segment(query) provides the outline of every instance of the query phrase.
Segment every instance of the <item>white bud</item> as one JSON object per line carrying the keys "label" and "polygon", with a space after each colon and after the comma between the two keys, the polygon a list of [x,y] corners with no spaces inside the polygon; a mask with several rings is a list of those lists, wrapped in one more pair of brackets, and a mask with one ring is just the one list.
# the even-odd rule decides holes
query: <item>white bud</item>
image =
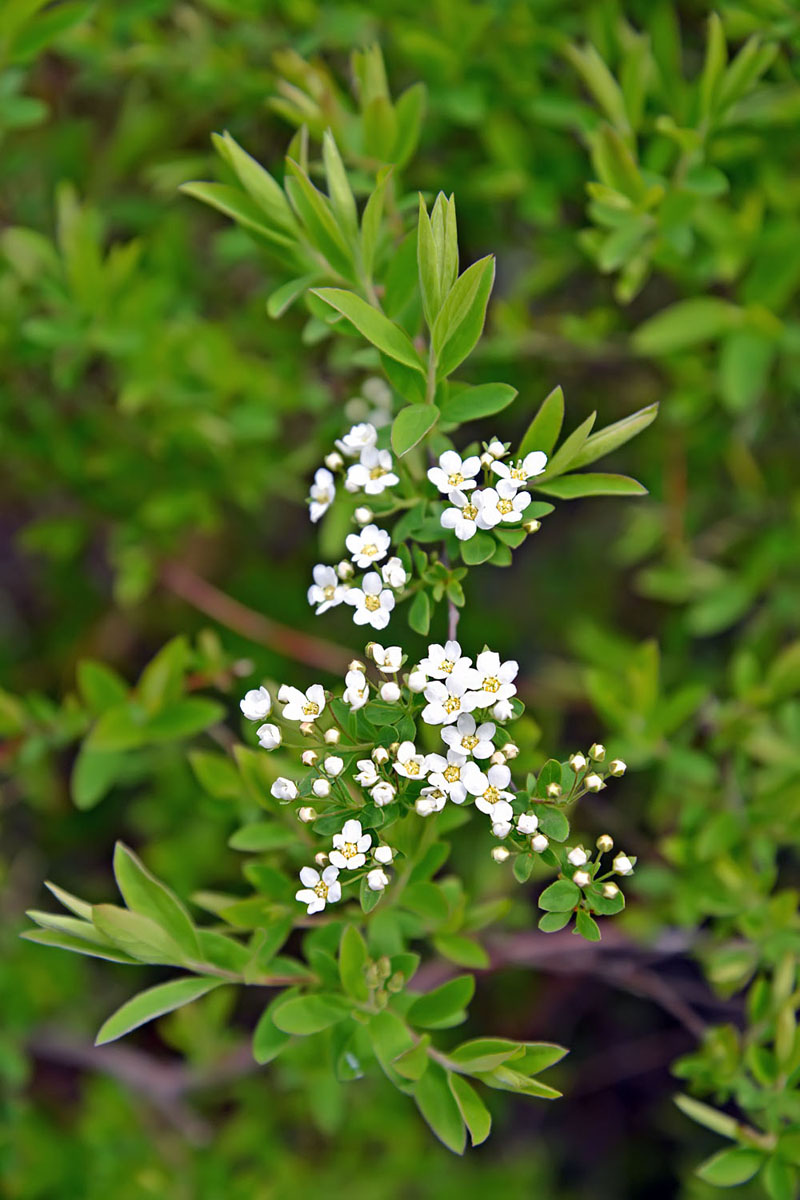
{"label": "white bud", "polygon": [[606,750],[605,745],[598,743],[593,743],[589,750],[590,757],[596,761],[601,761],[605,758]]}
{"label": "white bud", "polygon": [[534,814],[522,814],[517,817],[517,828],[521,834],[525,835],[534,834],[538,827],[538,817]]}
{"label": "white bud", "polygon": [[541,521],[534,518],[532,518],[523,522],[523,528],[526,533],[531,534],[538,532],[541,528]]}
{"label": "white bud", "polygon": [[300,723],[299,730],[302,735],[307,737],[316,734],[314,723],[310,721],[305,721]]}
{"label": "white bud", "polygon": [[323,765],[323,769],[329,776],[334,777],[338,776],[342,771],[344,767],[344,760],[340,757],[331,755],[325,758]]}
{"label": "white bud", "polygon": [[400,699],[401,691],[398,685],[393,682],[389,681],[380,686],[379,692],[381,699],[388,703],[395,703]]}
{"label": "white bud", "polygon": [[324,798],[330,795],[331,787],[330,783],[327,779],[319,778],[313,781],[312,786],[312,790],[315,796],[319,798]]}
{"label": "white bud", "polygon": [[611,851],[614,845],[613,838],[607,834],[601,834],[596,841],[596,847],[603,853],[607,853]]}
{"label": "white bud", "polygon": [[494,718],[499,722],[507,721],[511,719],[513,715],[513,707],[509,699],[501,699],[493,707],[491,711]]}
{"label": "white bud", "polygon": [[562,794],[562,788],[560,784],[555,782],[552,782],[546,786],[546,794],[548,798],[555,799],[559,798]]}
{"label": "white bud", "polygon": [[392,784],[384,781],[377,784],[371,791],[372,798],[378,807],[382,807],[388,805],[394,798],[396,790]]}
{"label": "white bud", "polygon": [[389,883],[389,877],[381,868],[375,868],[367,873],[367,885],[371,891],[383,891]]}
{"label": "white bud", "polygon": [[275,724],[264,724],[259,727],[257,731],[257,737],[260,746],[269,751],[273,750],[280,746],[282,739],[282,735],[280,730]]}
{"label": "white bud", "polygon": [[318,756],[315,750],[307,750],[302,753],[301,758],[303,765],[310,767],[314,766],[317,763]]}
{"label": "white bud", "polygon": [[592,792],[598,792],[603,789],[605,785],[601,776],[596,773],[591,773],[586,775],[584,782],[587,789]]}
{"label": "white bud", "polygon": [[549,845],[549,840],[544,834],[538,833],[531,838],[531,847],[534,852],[541,853],[547,849]]}
{"label": "white bud", "polygon": [[495,822],[492,826],[492,833],[496,838],[506,838],[513,828],[509,822]]}
{"label": "white bud", "polygon": [[586,766],[587,761],[583,754],[577,752],[569,757],[569,765],[576,774],[581,772]]}
{"label": "white bud", "polygon": [[435,812],[439,810],[435,802],[428,796],[419,796],[415,803],[415,810],[419,816],[426,817],[431,815]]}
{"label": "white bud", "polygon": [[291,780],[285,777],[278,777],[271,786],[271,794],[276,798],[283,801],[287,801],[294,800],[298,794],[298,790],[296,784]]}
{"label": "white bud", "polygon": [[317,814],[315,809],[310,806],[306,806],[299,808],[297,814],[300,821],[304,823],[312,823],[316,818]]}
{"label": "white bud", "polygon": [[586,870],[577,870],[572,877],[573,880],[578,887],[585,887],[591,882],[591,876]]}
{"label": "white bud", "polygon": [[577,846],[569,851],[567,855],[567,861],[572,865],[578,867],[583,866],[588,860],[588,854],[582,846]]}
{"label": "white bud", "polygon": [[609,771],[612,776],[618,777],[624,775],[627,769],[627,765],[622,759],[613,759],[609,765]]}
{"label": "white bud", "polygon": [[315,861],[318,866],[323,867],[327,864],[328,860],[328,856],[327,852],[321,851],[316,853],[314,857]]}
{"label": "white bud", "polygon": [[492,754],[489,761],[493,765],[505,765],[506,759],[502,751],[497,750]]}
{"label": "white bud", "polygon": [[333,727],[325,731],[324,738],[325,743],[331,745],[335,745],[339,743],[341,738],[341,733],[339,729]]}
{"label": "white bud", "polygon": [[364,663],[359,660],[354,659],[348,664],[347,673],[354,672],[365,674],[366,672],[366,668]]}
{"label": "white bud", "polygon": [[493,459],[498,459],[504,457],[506,453],[506,447],[500,440],[495,438],[487,445],[487,452],[491,455]]}
{"label": "white bud", "polygon": [[362,526],[369,524],[373,519],[374,515],[372,510],[366,506],[360,506],[355,510],[354,517],[356,522]]}
{"label": "white bud", "polygon": [[374,859],[382,865],[387,865],[391,863],[393,859],[393,848],[387,845],[379,845],[374,849],[373,854]]}
{"label": "white bud", "polygon": [[514,760],[519,754],[519,749],[517,745],[512,742],[508,742],[500,748],[507,761],[508,760]]}
{"label": "white bud", "polygon": [[343,581],[345,581],[352,578],[355,572],[353,565],[349,560],[341,560],[336,567],[336,572],[339,578]]}
{"label": "white bud", "polygon": [[240,702],[240,708],[246,719],[253,721],[259,720],[263,721],[270,713],[272,705],[271,698],[266,688],[262,686],[257,689],[252,689],[247,692]]}
{"label": "white bud", "polygon": [[341,455],[336,450],[324,457],[324,463],[327,468],[332,471],[336,471],[343,466],[344,461]]}
{"label": "white bud", "polygon": [[607,899],[613,899],[619,894],[620,888],[614,883],[610,881],[603,885],[602,892],[603,896]]}
{"label": "white bud", "polygon": [[375,763],[379,765],[385,764],[389,759],[390,756],[388,750],[384,747],[378,746],[371,752],[371,756]]}
{"label": "white bud", "polygon": [[495,458],[487,451],[480,456],[480,461],[482,466],[490,468]]}
{"label": "white bud", "polygon": [[509,850],[503,846],[496,846],[491,851],[491,857],[496,863],[501,864],[507,861],[510,856]]}
{"label": "white bud", "polygon": [[423,692],[428,683],[427,677],[423,671],[417,669],[410,673],[407,680],[409,688],[412,693],[419,693]]}
{"label": "white bud", "polygon": [[623,853],[618,853],[614,859],[612,866],[615,873],[626,876],[632,874],[634,869],[634,864],[628,856]]}

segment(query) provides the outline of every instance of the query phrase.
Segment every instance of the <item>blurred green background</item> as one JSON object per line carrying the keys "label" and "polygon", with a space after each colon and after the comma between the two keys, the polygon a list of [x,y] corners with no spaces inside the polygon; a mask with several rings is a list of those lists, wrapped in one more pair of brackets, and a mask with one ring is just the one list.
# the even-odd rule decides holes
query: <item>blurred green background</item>
{"label": "blurred green background", "polygon": [[[684,1072],[728,1101],[742,1051],[706,1028],[744,1021],[740,987],[799,945],[795,892],[800,831],[800,488],[797,392],[800,375],[799,13],[793,1],[437,0],[363,3],[263,0],[41,4],[7,0],[0,11],[0,561],[3,970],[0,976],[0,1189],[12,1198],[281,1198],[307,1190],[368,1200],[509,1194],[609,1200],[713,1195],[691,1170],[718,1142],[672,1107],[674,1060],[705,1046]],[[132,682],[165,641],[180,633],[192,640],[185,687],[220,690],[235,725],[242,678],[314,679],[319,672],[294,662],[283,626],[361,650],[346,611],[317,622],[302,600],[318,550],[303,511],[307,480],[331,441],[364,410],[364,376],[305,331],[301,310],[270,321],[264,303],[286,276],[243,232],[176,191],[185,180],[214,177],[210,131],[226,129],[260,161],[277,170],[300,113],[314,132],[347,124],[351,52],[380,42],[393,94],[421,80],[428,92],[419,148],[403,173],[408,190],[456,192],[462,263],[496,252],[498,279],[472,380],[506,379],[521,399],[479,434],[518,438],[544,395],[561,383],[573,426],[596,408],[601,425],[660,400],[660,421],[611,461],[650,488],[645,500],[591,499],[560,506],[507,572],[472,571],[462,634],[521,660],[525,699],[546,753],[567,753],[600,737],[632,767],[612,797],[582,813],[588,837],[608,829],[641,859],[619,947],[610,931],[603,957],[518,940],[506,966],[480,977],[475,1014],[499,1033],[561,1041],[573,1050],[557,1074],[567,1096],[553,1106],[500,1099],[492,1141],[458,1161],[437,1144],[402,1097],[370,1080],[342,1089],[316,1061],[256,1069],[248,1056],[255,1001],[218,992],[105,1053],[90,1051],[95,1026],[131,987],[123,968],[49,952],[16,938],[46,876],[95,899],[110,891],[110,849],[121,834],[183,895],[239,879],[237,856],[225,847],[234,816],[186,760],[187,738],[135,753],[100,804],[75,805],[75,756],[90,719],[76,664],[98,659]],[[714,85],[707,51],[712,10],[739,66]],[[611,127],[632,150],[614,161],[599,130]],[[621,218],[609,189],[632,195]],[[214,730],[189,742],[212,747]]]}

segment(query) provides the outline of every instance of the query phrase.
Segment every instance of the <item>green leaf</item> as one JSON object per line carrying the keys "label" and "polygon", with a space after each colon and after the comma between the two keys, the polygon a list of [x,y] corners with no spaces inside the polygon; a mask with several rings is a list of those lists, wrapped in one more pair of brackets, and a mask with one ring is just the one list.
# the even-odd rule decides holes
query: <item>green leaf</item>
{"label": "green leaf", "polygon": [[128,908],[152,920],[170,936],[188,957],[200,959],[201,955],[196,931],[187,911],[176,896],[150,872],[132,851],[121,842],[116,842],[113,865],[116,882]]}
{"label": "green leaf", "polygon": [[220,703],[201,697],[194,696],[181,699],[159,712],[148,721],[146,728],[147,741],[158,742],[184,739],[195,735],[220,721],[224,715],[224,709]]}
{"label": "green leaf", "polygon": [[331,130],[326,130],[323,136],[322,151],[329,197],[335,215],[341,229],[355,239],[358,233],[358,220],[356,204],[347,174]]}
{"label": "green leaf", "polygon": [[85,955],[119,963],[140,965],[141,960],[130,956],[118,949],[88,942],[80,938],[59,931],[48,929],[37,929],[23,931],[19,936],[24,940],[54,948],[59,948]]}
{"label": "green leaf", "polygon": [[417,257],[420,287],[425,318],[428,328],[432,328],[440,310],[442,301],[440,279],[440,272],[436,246],[430,220],[424,200],[420,193],[419,198],[418,231],[417,236]]}
{"label": "green leaf", "polygon": [[361,253],[363,268],[368,278],[372,276],[381,227],[386,189],[393,172],[393,166],[381,168],[376,178],[376,186],[364,208],[361,224]]}
{"label": "green leaf", "polygon": [[589,473],[568,475],[539,484],[536,480],[531,481],[536,490],[563,500],[568,500],[590,496],[632,496],[647,495],[647,490],[641,483],[627,476],[611,474]]}
{"label": "green leaf", "polygon": [[429,633],[431,618],[431,601],[426,591],[419,591],[414,598],[409,610],[408,619],[410,627],[416,632],[424,636]]}
{"label": "green leaf", "polygon": [[518,393],[516,389],[505,383],[488,383],[459,389],[451,394],[441,405],[441,419],[448,424],[458,424],[496,414],[509,406]]}
{"label": "green leaf", "polygon": [[270,173],[239,145],[227,131],[220,136],[212,136],[215,148],[235,172],[242,186],[267,219],[267,223],[282,235],[289,242],[297,237],[298,229],[296,221],[283,190]]}
{"label": "green leaf", "polygon": [[189,763],[200,785],[212,796],[223,799],[237,799],[242,795],[243,787],[236,766],[227,755],[211,751],[193,750],[188,755]]}
{"label": "green leaf", "polygon": [[430,1060],[428,1053],[428,1046],[430,1042],[430,1035],[423,1035],[417,1044],[394,1059],[392,1065],[395,1071],[405,1079],[414,1081],[419,1080],[429,1066]]}
{"label": "green leaf", "polygon": [[422,1078],[414,1085],[413,1095],[421,1114],[434,1133],[449,1150],[462,1155],[466,1142],[466,1132],[465,1123],[455,1096],[449,1085],[449,1073],[444,1071],[437,1063],[432,1062]]}
{"label": "green leaf", "polygon": [[577,885],[570,880],[562,879],[556,881],[547,887],[541,894],[538,901],[539,907],[546,911],[561,912],[574,909],[579,902],[581,894]]}
{"label": "green leaf", "polygon": [[559,931],[569,924],[572,919],[573,915],[572,909],[562,912],[547,912],[538,920],[538,928],[543,932],[549,933]]}
{"label": "green leaf", "polygon": [[584,446],[593,428],[596,418],[596,412],[594,412],[567,437],[556,452],[550,459],[544,473],[535,479],[538,487],[538,479],[547,480],[564,472],[572,463]]}
{"label": "green leaf", "polygon": [[273,291],[267,299],[267,313],[273,319],[278,319],[314,284],[320,279],[320,273],[311,273],[291,279]]}
{"label": "green leaf", "polygon": [[493,256],[488,256],[469,267],[457,280],[444,302],[434,325],[432,340],[437,362],[437,379],[443,379],[450,375],[470,354],[480,337],[483,330],[488,302],[494,281],[495,261]]}
{"label": "green leaf", "polygon": [[778,1157],[773,1156],[766,1164],[761,1178],[765,1189],[770,1200],[796,1200],[797,1194],[797,1173],[793,1167]]}
{"label": "green leaf", "polygon": [[462,1021],[466,1009],[474,993],[474,976],[464,975],[449,981],[430,992],[415,999],[408,1010],[407,1015],[411,1024],[425,1028],[447,1028]]}
{"label": "green leaf", "polygon": [[479,530],[471,538],[461,543],[461,553],[463,561],[469,565],[478,565],[489,560],[493,555],[497,547],[497,543],[490,533]]}
{"label": "green leaf", "polygon": [[394,106],[396,120],[397,132],[391,158],[398,167],[403,167],[411,157],[418,143],[425,107],[427,92],[425,84],[418,82],[408,87],[397,99]]}
{"label": "green leaf", "polygon": [[600,930],[596,922],[585,909],[581,908],[576,912],[576,922],[575,927],[577,934],[581,936],[588,941],[597,942],[601,941],[601,935]]}
{"label": "green leaf", "polygon": [[390,357],[424,374],[424,366],[422,360],[405,331],[379,311],[353,293],[339,288],[313,288],[312,293],[347,318],[368,341]]}
{"label": "green leaf", "polygon": [[471,1073],[490,1071],[505,1062],[519,1058],[524,1050],[520,1043],[506,1039],[496,1038],[477,1038],[463,1043],[448,1054],[449,1059]]}
{"label": "green leaf", "polygon": [[285,997],[280,997],[271,1002],[264,1010],[254,1030],[252,1047],[254,1060],[261,1065],[265,1065],[274,1059],[290,1041],[291,1035],[280,1029],[275,1024],[273,1018],[273,1007]]}
{"label": "green leaf", "polygon": [[533,451],[539,450],[549,455],[558,441],[564,419],[564,400],[562,388],[558,385],[544,400],[522,439],[518,453],[521,458]]}
{"label": "green leaf", "polygon": [[439,417],[439,410],[434,404],[412,404],[400,410],[393,422],[391,433],[392,448],[400,458],[420,442],[433,429]]}
{"label": "green leaf", "polygon": [[578,469],[610,453],[630,440],[649,426],[655,419],[658,414],[659,403],[653,403],[643,409],[592,434],[587,440],[583,448],[570,463],[571,469]]}
{"label": "green leaf", "polygon": [[128,695],[128,688],[123,678],[106,665],[89,660],[82,660],[77,666],[77,686],[82,699],[93,715],[100,715],[108,709],[125,701]]}
{"label": "green leaf", "polygon": [[70,780],[70,789],[73,802],[77,808],[84,811],[93,807],[102,800],[114,784],[129,760],[127,756],[121,752],[95,750],[84,742],[76,758]]}
{"label": "green leaf", "polygon": [[228,845],[234,850],[257,853],[284,848],[297,843],[297,836],[291,829],[277,821],[254,822],[242,827],[229,838]]}
{"label": "green leaf", "polygon": [[314,245],[324,256],[333,269],[346,277],[350,277],[353,268],[352,253],[345,237],[332,211],[330,203],[313,184],[301,166],[288,156],[286,162],[287,174],[285,185],[290,200],[295,211],[304,225],[308,236]]}
{"label": "green leaf", "polygon": [[489,956],[483,946],[472,938],[455,934],[442,934],[433,939],[434,947],[443,957],[464,967],[479,969],[489,967]]}
{"label": "green leaf", "polygon": [[183,962],[183,954],[179,945],[152,918],[109,904],[92,906],[92,922],[98,930],[126,953],[144,962],[175,965]]}
{"label": "green leaf", "polygon": [[750,1179],[758,1172],[765,1160],[764,1152],[744,1147],[737,1147],[722,1150],[704,1162],[697,1170],[697,1175],[706,1182],[719,1187],[730,1187],[738,1185]]}
{"label": "green leaf", "polygon": [[449,1071],[447,1076],[450,1089],[455,1099],[464,1122],[470,1133],[471,1143],[474,1147],[485,1141],[491,1130],[491,1116],[486,1106],[470,1083],[461,1076]]}
{"label": "green leaf", "polygon": [[639,353],[647,355],[658,355],[671,353],[718,339],[741,324],[743,315],[741,309],[727,301],[713,296],[699,296],[679,302],[661,311],[638,327],[633,336],[634,347]]}
{"label": "green leaf", "polygon": [[515,859],[513,865],[513,870],[514,878],[520,883],[525,883],[531,876],[535,860],[532,854],[527,853],[519,854]]}
{"label": "green leaf", "polygon": [[294,239],[267,224],[262,210],[248,195],[229,185],[207,182],[189,182],[180,186],[180,191],[214,208],[232,219],[245,228],[254,232],[281,246],[294,246]]}
{"label": "green leaf", "polygon": [[339,952],[339,974],[344,991],[357,1002],[366,1002],[369,994],[365,976],[365,970],[369,960],[366,943],[358,927],[354,925],[347,925],[343,932]]}
{"label": "green leaf", "polygon": [[277,1005],[273,1012],[273,1020],[276,1027],[286,1033],[307,1036],[321,1031],[343,1020],[348,1014],[348,1010],[341,997],[334,994],[319,993],[295,997]]}
{"label": "green leaf", "polygon": [[738,1136],[738,1122],[732,1117],[688,1095],[679,1094],[673,1098],[676,1106],[686,1115],[698,1123],[731,1140],[736,1140]]}
{"label": "green leaf", "polygon": [[222,981],[193,976],[186,976],[156,986],[138,994],[119,1008],[102,1026],[94,1043],[99,1046],[118,1039],[134,1029],[158,1017],[174,1010],[221,986]]}
{"label": "green leaf", "polygon": [[88,902],[84,901],[49,881],[45,881],[45,885],[54,897],[66,908],[84,920],[91,921],[92,911],[92,906]]}
{"label": "green leaf", "polygon": [[397,1082],[394,1064],[397,1059],[415,1048],[416,1042],[403,1020],[394,1012],[387,1008],[369,1017],[368,1033],[375,1055],[383,1070],[393,1082]]}

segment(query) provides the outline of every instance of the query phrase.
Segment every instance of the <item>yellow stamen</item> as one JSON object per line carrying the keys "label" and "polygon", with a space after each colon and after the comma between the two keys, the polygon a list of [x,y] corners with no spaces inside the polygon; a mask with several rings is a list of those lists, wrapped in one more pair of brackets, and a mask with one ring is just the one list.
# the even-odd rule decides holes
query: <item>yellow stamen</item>
{"label": "yellow stamen", "polygon": [[369,612],[377,611],[380,607],[380,600],[378,596],[371,594],[365,595],[365,606]]}
{"label": "yellow stamen", "polygon": [[460,767],[454,764],[450,764],[443,772],[443,776],[447,782],[454,783],[460,779]]}
{"label": "yellow stamen", "polygon": [[465,735],[461,741],[462,746],[467,752],[471,752],[479,742],[478,736],[472,735]]}
{"label": "yellow stamen", "polygon": [[451,696],[444,702],[444,708],[447,714],[457,711],[461,708],[461,702],[459,697]]}
{"label": "yellow stamen", "polygon": [[309,701],[302,707],[303,715],[313,717],[319,715],[320,709],[319,705],[314,702]]}
{"label": "yellow stamen", "polygon": [[487,677],[483,683],[483,690],[492,693],[499,691],[501,684],[497,677]]}

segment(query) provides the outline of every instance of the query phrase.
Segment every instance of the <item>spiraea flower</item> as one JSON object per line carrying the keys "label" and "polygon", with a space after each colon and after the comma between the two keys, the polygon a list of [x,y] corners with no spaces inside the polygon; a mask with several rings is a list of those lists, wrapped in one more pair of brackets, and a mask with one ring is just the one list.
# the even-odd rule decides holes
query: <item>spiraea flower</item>
{"label": "spiraea flower", "polygon": [[498,482],[497,488],[487,488],[482,491],[482,513],[485,520],[493,526],[502,522],[511,523],[518,522],[531,502],[531,495],[528,491],[518,490],[510,480],[503,479]]}
{"label": "spiraea flower", "polygon": [[381,781],[372,788],[370,793],[375,804],[379,807],[384,807],[392,802],[396,794],[396,788],[390,783],[386,781]]}
{"label": "spiraea flower", "polygon": [[459,454],[452,450],[448,450],[439,456],[438,466],[430,468],[427,473],[428,477],[441,493],[448,495],[455,490],[465,492],[477,486],[475,477],[479,474],[481,465],[479,456],[471,456],[463,460]]}
{"label": "spiraea flower", "polygon": [[368,568],[386,556],[390,545],[390,535],[375,524],[368,524],[357,533],[351,533],[346,538],[346,545],[355,564],[361,568]]}
{"label": "spiraea flower", "polygon": [[496,652],[486,650],[477,656],[474,670],[479,678],[474,690],[480,694],[479,708],[495,705],[499,701],[510,699],[516,692],[516,686],[513,682],[519,672],[519,664],[513,660],[503,662]]}
{"label": "spiraea flower", "polygon": [[413,742],[405,741],[399,745],[393,766],[395,771],[406,778],[416,780],[423,780],[427,774],[426,756],[417,752]]}
{"label": "spiraea flower", "polygon": [[298,795],[298,789],[295,783],[291,780],[285,777],[278,777],[273,783],[271,787],[271,795],[282,802],[287,802],[296,799]]}
{"label": "spiraea flower", "polygon": [[492,470],[502,479],[507,479],[517,488],[523,487],[527,480],[540,474],[545,470],[547,463],[547,455],[540,451],[534,451],[527,454],[523,459],[512,462],[495,461],[492,465]]}
{"label": "spiraea flower", "polygon": [[408,579],[408,575],[399,557],[393,556],[388,559],[386,563],[382,564],[380,569],[383,580],[388,586],[396,590],[402,588],[406,583]]}
{"label": "spiraea flower", "polygon": [[435,786],[424,787],[415,804],[415,809],[419,816],[429,816],[442,810],[445,806],[447,799],[447,795],[442,789]]}
{"label": "spiraea flower", "polygon": [[478,726],[472,714],[466,712],[461,714],[455,724],[444,727],[441,732],[442,739],[450,748],[462,754],[479,759],[489,758],[495,751],[493,740],[497,728],[493,722],[485,722]]}
{"label": "spiraea flower", "polygon": [[338,902],[341,898],[341,886],[338,881],[339,869],[334,865],[328,865],[321,874],[315,869],[307,866],[302,868],[300,872],[300,880],[304,887],[295,893],[296,900],[307,905],[307,914],[313,915],[324,910],[326,904]]}
{"label": "spiraea flower", "polygon": [[316,614],[320,615],[342,602],[346,592],[334,567],[321,564],[316,564],[312,571],[313,584],[309,587],[307,594],[308,603],[312,606],[316,606]]}
{"label": "spiraea flower", "polygon": [[384,890],[389,884],[389,876],[380,868],[374,868],[367,873],[367,885],[370,890],[379,892]]}
{"label": "spiraea flower", "polygon": [[474,683],[469,667],[453,671],[444,681],[435,679],[429,682],[424,691],[425,698],[428,702],[422,713],[422,718],[425,723],[431,725],[451,724],[457,721],[460,713],[472,711],[478,705],[478,697],[473,689]]}
{"label": "spiraea flower", "polygon": [[240,702],[240,708],[246,719],[253,721],[262,721],[270,714],[272,705],[270,694],[265,687],[248,690]]}
{"label": "spiraea flower", "polygon": [[507,790],[511,779],[511,773],[507,765],[496,764],[489,767],[488,771],[484,773],[475,761],[469,761],[462,770],[462,775],[467,791],[475,797],[475,805],[477,809],[490,815],[493,820],[510,820],[510,814],[500,817],[495,816],[494,806],[500,801],[511,801],[514,794]]}
{"label": "spiraea flower", "polygon": [[380,575],[376,572],[370,572],[362,578],[361,587],[351,587],[344,598],[355,610],[353,618],[357,625],[368,624],[377,629],[383,629],[388,625],[391,612],[395,605],[395,598],[392,592],[384,587]]}
{"label": "spiraea flower", "polygon": [[363,787],[368,788],[373,786],[379,781],[379,776],[376,765],[373,760],[370,758],[357,760],[356,764],[359,769],[353,778]]}
{"label": "spiraea flower", "polygon": [[440,519],[441,526],[445,529],[453,530],[458,539],[463,541],[471,539],[479,529],[485,530],[491,528],[484,518],[483,511],[483,492],[479,490],[469,493],[459,490],[453,490],[448,497],[451,507],[445,508]]}
{"label": "spiraea flower", "polygon": [[260,746],[268,751],[272,751],[280,746],[282,739],[282,735],[280,730],[275,724],[267,723],[262,725],[257,729],[256,734]]}
{"label": "spiraea flower", "polygon": [[535,814],[527,813],[518,815],[516,820],[517,828],[520,833],[524,835],[531,835],[535,833],[538,828],[538,818]]}
{"label": "spiraea flower", "polygon": [[328,509],[335,498],[335,483],[333,474],[326,468],[322,467],[315,472],[314,481],[310,489],[309,500],[309,510],[310,518],[313,523],[318,522]]}
{"label": "spiraea flower", "polygon": [[351,492],[363,491],[368,495],[378,495],[386,489],[399,483],[399,477],[394,473],[392,454],[387,450],[379,450],[373,445],[361,451],[360,462],[351,465],[348,469],[344,487]]}
{"label": "spiraea flower", "polygon": [[288,720],[303,722],[314,721],[319,717],[325,708],[326,703],[324,688],[317,683],[309,687],[305,693],[294,687],[287,685],[282,685],[278,693],[278,700],[284,704],[283,717]]}
{"label": "spiraea flower", "polygon": [[363,670],[350,669],[345,675],[345,688],[342,698],[352,711],[356,711],[365,705],[369,697],[369,685],[365,674]]}
{"label": "spiraea flower", "polygon": [[435,643],[428,646],[428,655],[421,660],[417,670],[423,672],[428,679],[444,679],[449,676],[455,671],[471,666],[472,659],[463,656],[460,644],[455,640],[449,640],[443,645]]}
{"label": "spiraea flower", "polygon": [[329,858],[332,865],[340,869],[354,870],[364,865],[366,861],[366,854],[372,843],[371,835],[362,832],[362,826],[358,820],[352,819],[346,821],[341,832],[333,836],[332,842],[334,847],[329,854]]}
{"label": "spiraea flower", "polygon": [[336,445],[341,452],[349,457],[359,457],[364,450],[375,446],[377,439],[377,431],[374,425],[368,422],[362,422],[352,426],[348,433],[341,438],[336,440]]}
{"label": "spiraea flower", "polygon": [[384,673],[396,673],[402,665],[403,653],[400,646],[391,646],[385,648],[379,644],[373,642],[369,648],[373,660],[380,671]]}
{"label": "spiraea flower", "polygon": [[433,753],[427,756],[426,764],[431,784],[439,788],[446,793],[453,802],[460,805],[464,802],[467,796],[467,790],[462,778],[463,769],[467,761],[466,755],[454,749],[449,749],[446,756]]}

